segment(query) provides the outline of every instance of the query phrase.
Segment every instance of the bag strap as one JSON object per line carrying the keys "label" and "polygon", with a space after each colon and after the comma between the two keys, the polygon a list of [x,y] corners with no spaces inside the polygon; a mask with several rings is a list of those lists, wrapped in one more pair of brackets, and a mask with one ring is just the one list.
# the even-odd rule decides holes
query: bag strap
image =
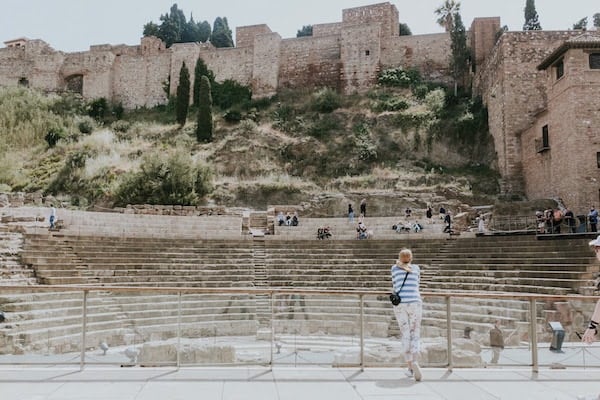
{"label": "bag strap", "polygon": [[[398,292],[395,293],[398,294],[400,290],[402,290],[403,287],[407,279],[408,275],[410,272],[411,271],[407,271],[403,269],[405,272],[405,276],[401,286]],[[399,266],[398,268],[400,268]]]}

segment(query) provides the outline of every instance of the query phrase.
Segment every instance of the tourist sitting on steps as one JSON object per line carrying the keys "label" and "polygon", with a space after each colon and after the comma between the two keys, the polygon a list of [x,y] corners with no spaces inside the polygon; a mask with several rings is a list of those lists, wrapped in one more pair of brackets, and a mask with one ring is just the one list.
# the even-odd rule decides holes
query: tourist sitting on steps
{"label": "tourist sitting on steps", "polygon": [[368,237],[367,232],[367,228],[363,221],[361,220],[358,225],[356,231],[357,229],[357,239],[361,239],[360,240],[369,238]]}
{"label": "tourist sitting on steps", "polygon": [[298,213],[296,212],[294,212],[294,214],[291,220],[291,225],[294,226],[298,226],[299,222]]}
{"label": "tourist sitting on steps", "polygon": [[285,221],[285,217],[282,211],[280,211],[277,216],[278,226],[280,226],[284,225]]}
{"label": "tourist sitting on steps", "polygon": [[321,240],[331,238],[332,236],[331,230],[329,226],[325,226],[327,227],[318,228],[317,233],[317,238]]}

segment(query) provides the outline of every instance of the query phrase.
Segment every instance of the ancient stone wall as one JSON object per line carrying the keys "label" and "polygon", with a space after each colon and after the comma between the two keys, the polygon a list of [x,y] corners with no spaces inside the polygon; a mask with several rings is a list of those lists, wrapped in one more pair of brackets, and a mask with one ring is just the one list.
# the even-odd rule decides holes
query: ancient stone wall
{"label": "ancient stone wall", "polygon": [[247,47],[254,47],[254,38],[259,35],[272,33],[271,29],[265,24],[261,24],[259,25],[245,26],[236,28],[236,47],[240,48]]}
{"label": "ancient stone wall", "polygon": [[381,49],[381,41],[380,43],[381,31],[380,26],[374,24],[366,25],[362,25],[347,26],[342,30],[340,55],[342,64],[340,78],[342,91],[347,94],[359,92],[363,92],[372,87],[376,82],[378,73],[380,69]]}
{"label": "ancient stone wall", "polygon": [[499,17],[490,17],[488,18],[475,18],[472,23],[469,32],[469,38],[472,55],[472,59],[475,63],[475,65],[481,65],[491,52],[497,40],[497,36],[500,32],[501,26],[501,22]]}
{"label": "ancient stone wall", "polygon": [[342,30],[343,24],[338,22],[339,23],[331,23],[317,24],[313,25],[313,37],[329,36],[336,35],[340,35]]}
{"label": "ancient stone wall", "polygon": [[[564,76],[557,80],[555,70],[551,67],[544,71],[548,92],[548,108],[538,115],[536,123],[521,136],[526,193],[529,198],[561,197],[568,207],[572,208],[575,214],[587,214],[590,204],[598,206],[600,183],[600,175],[597,154],[600,150],[600,100],[597,95],[600,91],[600,70],[589,70],[588,53],[580,49],[571,49],[564,56]],[[547,126],[549,148],[542,149],[542,128]]]}
{"label": "ancient stone wall", "polygon": [[294,39],[286,39],[281,42],[281,49],[279,79],[279,86],[287,88],[308,87],[329,87],[339,89],[340,65],[340,36],[325,36],[323,37],[305,37]]}
{"label": "ancient stone wall", "polygon": [[503,34],[493,52],[487,57],[487,61],[479,68],[474,83],[474,92],[481,95],[488,108],[490,132],[494,140],[500,172],[502,176],[502,191],[506,194],[521,194],[525,192],[521,159],[520,134],[536,122],[536,115],[547,107],[546,100],[545,73],[537,70],[537,65],[566,39],[578,33],[570,31],[529,31],[527,32],[508,32]]}
{"label": "ancient stone wall", "polygon": [[420,70],[423,76],[434,81],[443,82],[450,82],[450,75],[448,66],[451,53],[450,42],[450,36],[446,33],[439,34],[417,35],[392,37],[386,40],[387,45],[387,49],[381,52],[381,63],[383,68],[387,68],[401,66],[404,68],[414,68]]}
{"label": "ancient stone wall", "polygon": [[264,34],[256,37],[254,44],[252,83],[253,95],[260,97],[274,95],[277,90],[280,65],[281,45],[282,39],[278,33],[272,33],[270,34]]}
{"label": "ancient stone wall", "polygon": [[367,6],[344,9],[342,12],[342,20],[344,25],[361,25],[380,24],[381,26],[380,33],[382,37],[392,37],[399,36],[399,13],[396,7],[392,4],[386,2]]}

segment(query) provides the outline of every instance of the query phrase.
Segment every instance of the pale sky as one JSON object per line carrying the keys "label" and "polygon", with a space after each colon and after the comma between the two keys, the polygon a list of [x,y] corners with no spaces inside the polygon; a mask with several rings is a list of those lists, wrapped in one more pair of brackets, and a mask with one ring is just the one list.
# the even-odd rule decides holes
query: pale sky
{"label": "pale sky", "polygon": [[[265,24],[284,38],[295,37],[296,33],[303,25],[341,21],[342,9],[382,2],[374,0],[165,0],[0,0],[0,42],[21,37],[44,40],[57,50],[69,52],[87,50],[90,45],[110,43],[134,45],[138,44],[145,23],[150,21],[159,22],[159,16],[169,11],[172,4],[176,2],[189,18],[191,12],[196,21],[206,20],[212,25],[217,15],[226,17],[235,36],[235,26]],[[587,16],[591,27],[593,14],[600,12],[600,0],[536,0],[536,7],[543,30],[566,30],[583,17]],[[465,25],[468,29],[474,17],[501,16],[502,25],[507,25],[510,30],[521,30],[523,25],[525,0],[461,0],[461,14]],[[442,4],[444,0],[399,0],[391,1],[399,10],[401,22],[407,23],[414,34],[433,33],[444,31],[436,23],[435,8]]]}

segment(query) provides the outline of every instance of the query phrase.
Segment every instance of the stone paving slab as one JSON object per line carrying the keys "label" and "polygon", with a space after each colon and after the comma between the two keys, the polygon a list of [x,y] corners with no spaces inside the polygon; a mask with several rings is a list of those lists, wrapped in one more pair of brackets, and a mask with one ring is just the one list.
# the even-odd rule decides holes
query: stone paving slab
{"label": "stone paving slab", "polygon": [[347,369],[309,367],[268,369],[260,367],[211,368],[148,368],[88,367],[82,371],[72,367],[27,367],[5,366],[0,369],[0,398],[14,400],[166,400],[193,399],[246,400],[328,400],[333,399],[356,400],[381,400],[405,398],[414,400],[521,399],[596,400],[600,392],[600,371],[596,369],[541,370],[536,374],[527,368],[457,369],[451,372],[445,369],[425,368],[423,382],[417,382],[405,376],[403,369],[393,368],[360,370],[355,368]]}

